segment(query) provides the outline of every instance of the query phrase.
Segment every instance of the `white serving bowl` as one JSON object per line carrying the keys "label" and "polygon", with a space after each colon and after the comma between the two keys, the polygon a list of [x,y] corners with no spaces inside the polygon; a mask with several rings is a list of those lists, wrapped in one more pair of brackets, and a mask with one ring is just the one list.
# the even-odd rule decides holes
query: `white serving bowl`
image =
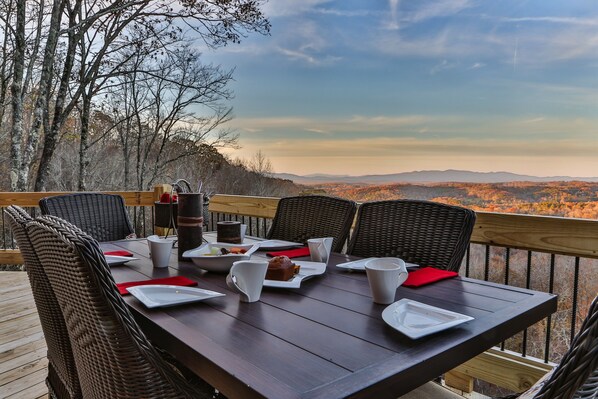
{"label": "white serving bowl", "polygon": [[[253,244],[237,244],[219,243],[208,243],[194,249],[183,252],[183,257],[191,259],[193,263],[202,269],[213,272],[222,273],[228,273],[234,261],[249,260],[251,256],[259,247],[259,245]],[[232,248],[239,248],[247,250],[244,254],[229,254],[223,255],[221,254],[213,255],[213,248],[225,248],[229,250]]]}

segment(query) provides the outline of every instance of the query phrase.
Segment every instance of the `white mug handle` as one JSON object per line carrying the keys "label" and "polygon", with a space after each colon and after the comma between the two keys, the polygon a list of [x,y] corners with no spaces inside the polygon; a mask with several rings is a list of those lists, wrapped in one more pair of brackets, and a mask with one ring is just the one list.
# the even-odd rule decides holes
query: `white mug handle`
{"label": "white mug handle", "polygon": [[245,296],[246,297],[248,297],[247,293],[241,289],[237,283],[237,280],[235,276],[231,273],[229,273],[226,278],[226,282],[228,287],[235,292]]}
{"label": "white mug handle", "polygon": [[401,271],[399,275],[398,282],[398,286],[400,286],[407,280],[408,276],[408,271]]}

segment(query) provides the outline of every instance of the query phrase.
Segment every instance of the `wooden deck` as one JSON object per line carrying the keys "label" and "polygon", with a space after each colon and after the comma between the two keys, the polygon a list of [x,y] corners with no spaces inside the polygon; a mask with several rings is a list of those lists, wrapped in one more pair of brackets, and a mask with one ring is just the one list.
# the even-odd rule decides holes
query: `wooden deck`
{"label": "wooden deck", "polygon": [[45,384],[47,373],[46,345],[27,276],[25,272],[0,272],[0,398],[6,399],[11,398],[27,399],[48,398],[48,390]]}

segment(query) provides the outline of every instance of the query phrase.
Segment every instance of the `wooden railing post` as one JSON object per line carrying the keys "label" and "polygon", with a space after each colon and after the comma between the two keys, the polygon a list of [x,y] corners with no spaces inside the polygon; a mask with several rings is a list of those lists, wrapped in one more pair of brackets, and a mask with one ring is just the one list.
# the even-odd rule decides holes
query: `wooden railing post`
{"label": "wooden railing post", "polygon": [[[154,186],[154,200],[155,202],[160,201],[160,199],[163,193],[170,193],[172,189],[172,186],[168,184],[162,184]],[[154,224],[154,234],[160,235],[164,235],[167,234],[167,228],[155,226]],[[155,214],[155,205],[154,207],[154,216]]]}

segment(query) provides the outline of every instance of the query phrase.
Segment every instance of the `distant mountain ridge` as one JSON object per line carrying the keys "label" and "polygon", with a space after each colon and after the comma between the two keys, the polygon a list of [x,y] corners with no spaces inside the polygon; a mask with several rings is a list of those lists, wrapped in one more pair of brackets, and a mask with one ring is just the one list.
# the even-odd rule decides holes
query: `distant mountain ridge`
{"label": "distant mountain ridge", "polygon": [[447,183],[451,182],[466,183],[494,183],[517,182],[527,181],[532,182],[575,181],[598,182],[598,177],[584,177],[556,176],[542,177],[527,175],[522,175],[503,171],[495,172],[477,172],[462,170],[427,170],[423,171],[418,171],[390,174],[354,176],[342,175],[314,174],[302,176],[288,173],[275,173],[274,177],[291,180],[298,184],[352,183],[377,184],[402,183]]}

